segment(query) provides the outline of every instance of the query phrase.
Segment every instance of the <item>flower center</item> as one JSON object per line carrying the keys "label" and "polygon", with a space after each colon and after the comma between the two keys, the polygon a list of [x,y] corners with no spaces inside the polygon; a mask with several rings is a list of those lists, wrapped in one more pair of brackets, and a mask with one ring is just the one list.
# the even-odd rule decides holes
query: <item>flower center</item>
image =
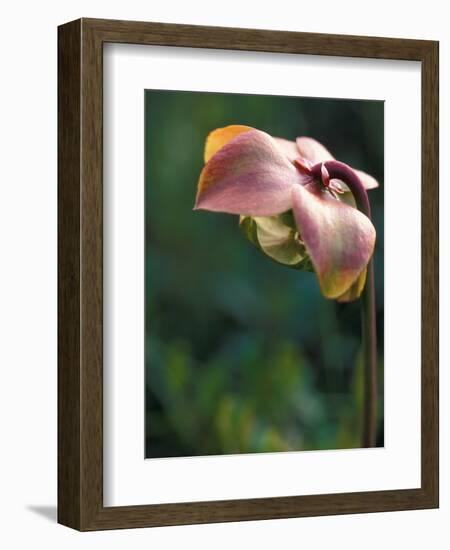
{"label": "flower center", "polygon": [[307,175],[311,175],[311,173],[312,163],[306,159],[300,156],[293,160],[293,162],[294,166],[302,173]]}
{"label": "flower center", "polygon": [[330,179],[330,175],[328,169],[323,162],[320,167],[320,178],[316,177],[319,181],[324,187],[333,197],[337,199],[339,194],[343,194],[345,191],[338,179]]}
{"label": "flower center", "polygon": [[338,179],[331,178],[328,170],[324,162],[314,166],[314,171],[313,169],[313,165],[309,160],[300,156],[293,160],[294,166],[303,174],[311,177],[311,181],[313,181],[321,188],[330,193],[333,197],[337,199],[339,194],[343,194],[345,191]]}

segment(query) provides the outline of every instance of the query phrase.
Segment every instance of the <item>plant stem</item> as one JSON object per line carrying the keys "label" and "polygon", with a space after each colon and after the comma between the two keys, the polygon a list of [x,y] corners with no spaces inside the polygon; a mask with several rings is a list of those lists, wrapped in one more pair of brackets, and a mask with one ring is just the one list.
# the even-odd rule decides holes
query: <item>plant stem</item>
{"label": "plant stem", "polygon": [[[362,298],[363,303],[362,312],[362,335],[364,351],[364,411],[362,441],[362,447],[376,447],[377,409],[377,346],[376,323],[375,284],[374,278],[373,257],[367,267],[367,274],[366,283]],[[324,163],[331,179],[336,178],[346,183],[354,197],[357,208],[371,220],[371,213],[370,205],[366,190],[356,173],[346,164],[333,160]],[[321,178],[321,163],[314,166],[311,170],[312,175],[317,178]]]}
{"label": "plant stem", "polygon": [[373,259],[371,260],[367,268],[367,276],[365,289],[362,297],[364,305],[362,311],[362,327],[364,346],[364,363],[365,367],[364,378],[364,422],[362,443],[363,447],[376,447],[377,419],[377,374],[376,313],[374,275]]}

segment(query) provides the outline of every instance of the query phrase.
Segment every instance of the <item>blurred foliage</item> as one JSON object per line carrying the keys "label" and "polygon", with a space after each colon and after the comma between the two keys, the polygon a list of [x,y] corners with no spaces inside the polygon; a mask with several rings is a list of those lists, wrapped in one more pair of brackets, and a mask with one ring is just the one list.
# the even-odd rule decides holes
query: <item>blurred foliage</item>
{"label": "blurred foliage", "polygon": [[328,147],[335,157],[375,176],[382,186],[370,194],[377,234],[376,256],[377,308],[380,382],[378,445],[383,445],[383,192],[384,102],[146,90],[145,99],[146,195],[146,457],[156,457],[347,448],[360,446],[362,403],[362,368],[360,344],[360,301],[348,304],[325,300],[320,294],[315,276],[281,266],[263,255],[242,236],[238,217],[193,210],[197,180],[203,164],[203,145],[210,130],[229,124],[245,124],[291,140],[300,135],[312,136]]}

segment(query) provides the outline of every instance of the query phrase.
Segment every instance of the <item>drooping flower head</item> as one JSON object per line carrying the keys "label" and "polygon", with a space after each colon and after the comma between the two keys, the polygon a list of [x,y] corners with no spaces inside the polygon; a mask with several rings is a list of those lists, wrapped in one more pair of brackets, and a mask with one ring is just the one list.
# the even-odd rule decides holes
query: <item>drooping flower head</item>
{"label": "drooping flower head", "polygon": [[[367,265],[373,255],[376,233],[370,219],[356,208],[352,195],[344,182],[330,176],[325,163],[334,159],[325,147],[310,137],[299,137],[295,142],[273,137],[266,133],[247,126],[234,125],[214,130],[206,140],[204,156],[205,164],[199,179],[195,208],[239,215],[241,228],[252,243],[275,261],[296,268],[315,272],[323,295],[328,298],[348,301],[356,299],[364,288]],[[367,190],[378,187],[376,180],[364,172],[348,168]]]}

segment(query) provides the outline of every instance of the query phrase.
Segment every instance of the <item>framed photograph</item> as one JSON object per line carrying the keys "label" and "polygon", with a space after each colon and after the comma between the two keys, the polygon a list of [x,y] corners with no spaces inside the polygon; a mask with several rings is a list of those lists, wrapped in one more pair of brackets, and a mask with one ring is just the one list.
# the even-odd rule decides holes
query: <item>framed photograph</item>
{"label": "framed photograph", "polygon": [[58,521],[80,531],[433,508],[438,507],[438,45],[434,41],[332,35],[90,19],[79,19],[58,28],[58,196],[59,315],[58,338]]}

